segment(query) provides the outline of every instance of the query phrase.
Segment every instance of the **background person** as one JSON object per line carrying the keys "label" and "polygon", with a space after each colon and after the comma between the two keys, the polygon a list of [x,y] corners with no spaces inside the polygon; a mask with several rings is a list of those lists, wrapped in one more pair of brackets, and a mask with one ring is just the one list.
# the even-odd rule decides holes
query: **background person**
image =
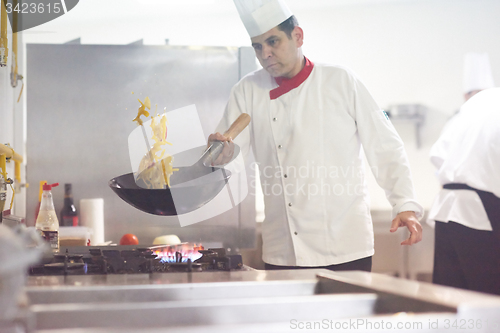
{"label": "background person", "polygon": [[464,99],[466,101],[482,90],[495,87],[489,57],[487,53],[482,53],[470,52],[464,55],[463,89]]}
{"label": "background person", "polygon": [[500,114],[500,88],[495,88],[487,54],[470,53],[465,56],[464,75],[464,96],[466,102],[459,111],[446,125],[441,135],[430,151],[431,161],[437,169],[437,176],[443,188],[438,194],[429,213],[429,225],[435,225],[435,244],[433,278],[434,283],[460,288],[491,293],[500,294]]}

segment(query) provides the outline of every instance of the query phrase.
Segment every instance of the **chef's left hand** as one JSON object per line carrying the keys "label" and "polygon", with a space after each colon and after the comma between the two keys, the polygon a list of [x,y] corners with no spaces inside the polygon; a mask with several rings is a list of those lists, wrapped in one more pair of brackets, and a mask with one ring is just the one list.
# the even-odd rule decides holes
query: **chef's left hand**
{"label": "chef's left hand", "polygon": [[422,227],[413,211],[405,211],[400,213],[393,219],[391,227],[390,232],[395,232],[400,227],[406,226],[410,233],[410,237],[401,243],[401,245],[411,245],[416,243],[422,240]]}

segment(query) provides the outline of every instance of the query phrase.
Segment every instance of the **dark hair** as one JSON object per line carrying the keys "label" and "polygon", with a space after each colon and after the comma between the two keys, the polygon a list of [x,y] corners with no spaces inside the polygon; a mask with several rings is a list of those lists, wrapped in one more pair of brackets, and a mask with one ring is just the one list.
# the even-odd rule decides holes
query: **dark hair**
{"label": "dark hair", "polygon": [[289,39],[293,38],[292,37],[291,34],[295,27],[299,26],[299,24],[297,18],[293,15],[291,16],[280,24],[278,25],[278,29],[284,32],[285,32]]}

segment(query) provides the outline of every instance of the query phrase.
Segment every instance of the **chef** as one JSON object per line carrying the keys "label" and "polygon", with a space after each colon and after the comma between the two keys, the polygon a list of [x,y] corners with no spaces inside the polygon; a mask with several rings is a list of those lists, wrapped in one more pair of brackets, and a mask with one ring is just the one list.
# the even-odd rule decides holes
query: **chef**
{"label": "chef", "polygon": [[434,283],[478,291],[500,294],[500,173],[498,167],[500,163],[500,88],[493,88],[494,82],[487,54],[470,53],[465,56],[464,77],[464,96],[467,101],[447,125],[431,150],[430,157],[437,170],[438,179],[443,188],[438,194],[429,213],[429,223],[435,226],[435,245],[433,279]]}
{"label": "chef", "polygon": [[[241,19],[250,37],[256,56],[263,68],[247,75],[233,87],[224,115],[217,129],[221,133],[242,113],[248,113],[252,119],[248,130],[243,131],[236,141],[244,152],[252,149],[259,171],[265,206],[265,219],[262,226],[263,258],[267,269],[283,269],[320,267],[335,270],[371,270],[371,258],[374,253],[374,238],[362,156],[362,145],[372,171],[392,206],[393,219],[390,231],[394,232],[400,227],[406,227],[411,235],[401,244],[409,245],[419,242],[423,236],[419,220],[423,212],[421,205],[416,202],[409,165],[401,140],[387,116],[376,103],[364,85],[351,71],[343,67],[316,63],[304,56],[301,49],[305,36],[296,19],[283,0],[234,0]],[[219,133],[210,135],[209,140],[231,141]]]}
{"label": "chef", "polygon": [[490,63],[488,53],[482,53],[470,52],[464,55],[463,84],[463,88],[464,100],[466,101],[482,90],[494,87],[494,81]]}

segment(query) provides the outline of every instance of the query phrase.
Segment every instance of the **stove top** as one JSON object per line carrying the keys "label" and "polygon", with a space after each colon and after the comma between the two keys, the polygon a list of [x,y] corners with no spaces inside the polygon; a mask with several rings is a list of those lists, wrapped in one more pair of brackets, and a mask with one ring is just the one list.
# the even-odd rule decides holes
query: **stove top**
{"label": "stove top", "polygon": [[243,266],[241,255],[227,255],[225,249],[221,248],[205,249],[201,247],[193,247],[183,244],[179,246],[163,246],[141,247],[120,246],[116,247],[79,247],[62,249],[62,252],[45,257],[40,264],[30,267],[28,275],[79,275],[102,274],[129,274],[152,273],[189,272],[218,271],[240,270]]}

